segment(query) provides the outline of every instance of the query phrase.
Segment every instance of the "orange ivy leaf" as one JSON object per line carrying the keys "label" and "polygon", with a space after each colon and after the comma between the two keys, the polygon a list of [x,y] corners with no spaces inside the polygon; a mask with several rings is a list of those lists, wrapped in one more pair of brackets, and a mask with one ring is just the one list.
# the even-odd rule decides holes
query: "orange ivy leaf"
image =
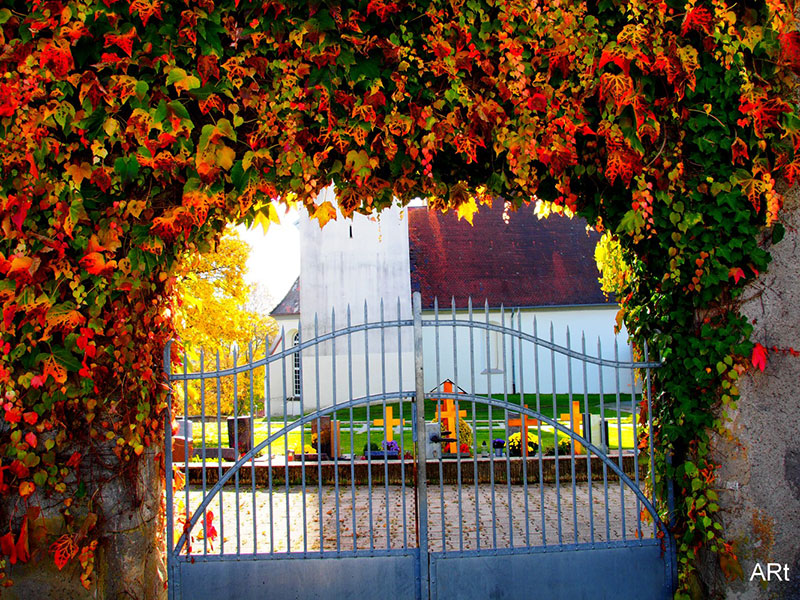
{"label": "orange ivy leaf", "polygon": [[619,108],[629,103],[628,99],[633,91],[633,83],[631,78],[624,73],[619,73],[615,74],[606,72],[601,75],[600,83],[601,87],[601,98],[608,99],[612,99],[615,105]]}
{"label": "orange ivy leaf", "polygon": [[320,228],[324,227],[330,220],[336,220],[337,216],[336,208],[334,206],[331,202],[327,200],[317,207],[312,216],[312,218],[317,219]]}
{"label": "orange ivy leaf", "polygon": [[117,262],[113,260],[111,261],[106,261],[105,256],[100,252],[89,252],[80,260],[80,264],[92,275],[108,275],[116,268]]}
{"label": "orange ivy leaf", "polygon": [[8,270],[7,274],[10,278],[13,275],[25,274],[26,271],[29,275],[33,273],[32,267],[33,263],[33,259],[29,257],[14,257],[11,261],[9,270]]}
{"label": "orange ivy leaf", "polygon": [[24,498],[30,496],[34,492],[36,487],[34,483],[29,481],[23,481],[19,486],[19,495]]}
{"label": "orange ivy leaf", "polygon": [[80,187],[83,180],[91,177],[92,173],[92,167],[86,161],[80,164],[82,165],[71,164],[67,167],[66,172],[72,179],[76,186]]}
{"label": "orange ivy leaf", "polygon": [[763,372],[765,370],[767,355],[767,350],[761,343],[756,343],[753,349],[751,360],[753,366],[759,369]]}
{"label": "orange ivy leaf", "polygon": [[52,376],[56,383],[63,384],[67,378],[66,370],[57,361],[55,356],[50,356],[45,359],[44,365],[43,376],[46,380],[48,376]]}

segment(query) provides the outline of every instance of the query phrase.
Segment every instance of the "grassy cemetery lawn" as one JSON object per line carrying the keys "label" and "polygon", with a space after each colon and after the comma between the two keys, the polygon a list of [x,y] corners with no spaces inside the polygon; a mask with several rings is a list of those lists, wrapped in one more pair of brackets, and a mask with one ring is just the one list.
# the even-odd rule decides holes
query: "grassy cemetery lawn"
{"label": "grassy cemetery lawn", "polygon": [[[347,455],[354,453],[359,457],[370,444],[380,446],[384,438],[384,428],[380,425],[367,426],[368,422],[383,418],[383,405],[361,406],[351,409],[336,411],[336,418],[339,422],[342,454]],[[467,412],[465,419],[471,427],[474,419],[477,430],[477,447],[479,453],[485,441],[490,452],[493,438],[506,438],[505,411],[482,404],[463,401],[458,408]],[[311,443],[311,423],[307,423],[302,433],[299,427],[291,430],[287,436],[281,436],[260,454],[282,455],[288,452],[293,453],[302,447],[301,440],[307,448]],[[619,428],[616,408],[617,400],[615,395],[605,395],[601,414],[609,421],[609,449],[619,448]],[[204,434],[206,447],[218,447],[220,438],[216,420],[212,418],[203,425],[196,422],[193,427],[194,448],[201,448]],[[622,431],[622,448],[633,448],[633,433],[630,395],[621,395],[619,421]],[[403,428],[402,443],[399,428],[395,428],[394,439],[407,453],[413,450],[411,419],[414,403],[402,402],[402,410],[405,421]],[[555,412],[553,396],[540,396],[541,413],[548,417],[569,413],[570,401],[569,395],[558,395],[555,400]],[[254,423],[254,438],[257,445],[269,436],[282,430],[285,425],[283,419],[255,418]],[[543,450],[552,449],[554,442],[553,428],[544,424],[541,429],[541,443]],[[601,415],[600,397],[595,394],[588,397],[589,413],[596,415]],[[436,403],[428,402],[426,408],[426,421],[433,421],[436,417]],[[222,431],[222,446],[228,446],[226,418],[222,416],[220,424]],[[526,394],[524,402],[535,411],[537,397]],[[397,416],[401,410],[400,403],[387,403]],[[520,403],[520,396],[516,395],[506,395],[507,400],[516,404]],[[586,405],[583,396],[573,396],[572,400],[580,402],[582,412]],[[539,430],[530,426],[529,432],[538,442]],[[567,439],[565,435],[559,434],[560,440]],[[499,399],[503,399],[503,395],[495,395]],[[293,420],[288,420],[285,424],[290,425]]]}

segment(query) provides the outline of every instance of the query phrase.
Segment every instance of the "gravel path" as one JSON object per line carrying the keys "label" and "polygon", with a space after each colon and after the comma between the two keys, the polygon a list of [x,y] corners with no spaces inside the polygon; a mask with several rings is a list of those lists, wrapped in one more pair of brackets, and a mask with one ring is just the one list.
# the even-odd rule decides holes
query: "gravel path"
{"label": "gravel path", "polygon": [[[566,544],[653,537],[653,524],[639,520],[641,505],[629,488],[622,494],[618,483],[609,484],[607,504],[602,484],[595,482],[590,489],[589,484],[561,485],[558,491],[555,484],[529,485],[526,494],[524,486],[495,484],[493,502],[491,485],[462,487],[460,494],[457,485],[430,486],[428,490],[429,547],[431,551],[447,551],[551,545],[561,542]],[[396,486],[376,486],[370,494],[367,486],[340,487],[338,493],[334,486],[308,487],[304,498],[301,487],[275,489],[271,498],[269,491],[240,487],[238,516],[236,491],[230,487],[212,501],[207,508],[213,513],[213,523],[220,536],[206,547],[209,553],[246,553],[323,551],[416,547],[414,492],[412,488]],[[189,509],[195,511],[202,498],[202,489],[191,487],[189,491]],[[202,524],[193,531],[195,553],[204,552]],[[175,497],[176,512],[183,513],[187,492],[181,491]]]}

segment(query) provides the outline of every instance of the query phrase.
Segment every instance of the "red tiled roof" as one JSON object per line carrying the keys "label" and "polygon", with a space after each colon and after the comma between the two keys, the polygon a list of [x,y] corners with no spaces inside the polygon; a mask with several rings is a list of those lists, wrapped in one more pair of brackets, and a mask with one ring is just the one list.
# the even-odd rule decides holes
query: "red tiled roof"
{"label": "red tiled roof", "polygon": [[609,304],[600,288],[594,254],[599,235],[595,232],[586,233],[586,221],[577,217],[571,219],[555,216],[540,220],[534,215],[532,206],[511,213],[508,225],[502,219],[503,203],[498,201],[491,208],[484,206],[475,214],[472,227],[464,220],[459,221],[454,211],[443,214],[423,208],[409,208],[409,236],[412,290],[422,292],[423,307],[430,309],[436,296],[441,306],[449,308],[453,296],[457,307],[467,307],[467,298],[472,297],[474,306],[481,307],[487,300],[490,306],[522,307]]}

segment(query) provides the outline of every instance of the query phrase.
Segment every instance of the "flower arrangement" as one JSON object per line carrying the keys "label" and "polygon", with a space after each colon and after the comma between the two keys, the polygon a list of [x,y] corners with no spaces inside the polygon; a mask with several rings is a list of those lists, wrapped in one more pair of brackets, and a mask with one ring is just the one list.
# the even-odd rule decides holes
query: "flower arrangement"
{"label": "flower arrangement", "polygon": [[459,448],[459,453],[462,455],[466,455],[467,457],[471,456],[471,450],[469,445],[465,443],[462,443]]}
{"label": "flower arrangement", "polygon": [[387,441],[385,439],[382,443],[382,447],[384,451],[389,452],[395,452],[399,453],[400,449],[398,444],[394,441]]}
{"label": "flower arrangement", "polygon": [[[522,456],[521,437],[521,432],[517,432],[510,435],[508,439],[508,448],[509,456]],[[527,432],[528,455],[535,455],[538,450],[538,444],[536,441],[536,437],[532,432]]]}
{"label": "flower arrangement", "polygon": [[312,454],[316,454],[316,449],[309,444],[305,444],[305,445],[302,449],[298,445],[294,450],[294,454],[300,456],[298,455],[305,454],[307,455]]}
{"label": "flower arrangement", "polygon": [[506,446],[506,442],[504,439],[500,438],[496,438],[492,440],[492,448],[495,449],[502,449]]}
{"label": "flower arrangement", "polygon": [[[472,428],[468,422],[463,418],[459,416],[458,425],[458,437],[457,437],[459,444],[466,444],[471,447],[473,438],[473,433]],[[434,420],[434,422],[438,422],[438,415]]]}

